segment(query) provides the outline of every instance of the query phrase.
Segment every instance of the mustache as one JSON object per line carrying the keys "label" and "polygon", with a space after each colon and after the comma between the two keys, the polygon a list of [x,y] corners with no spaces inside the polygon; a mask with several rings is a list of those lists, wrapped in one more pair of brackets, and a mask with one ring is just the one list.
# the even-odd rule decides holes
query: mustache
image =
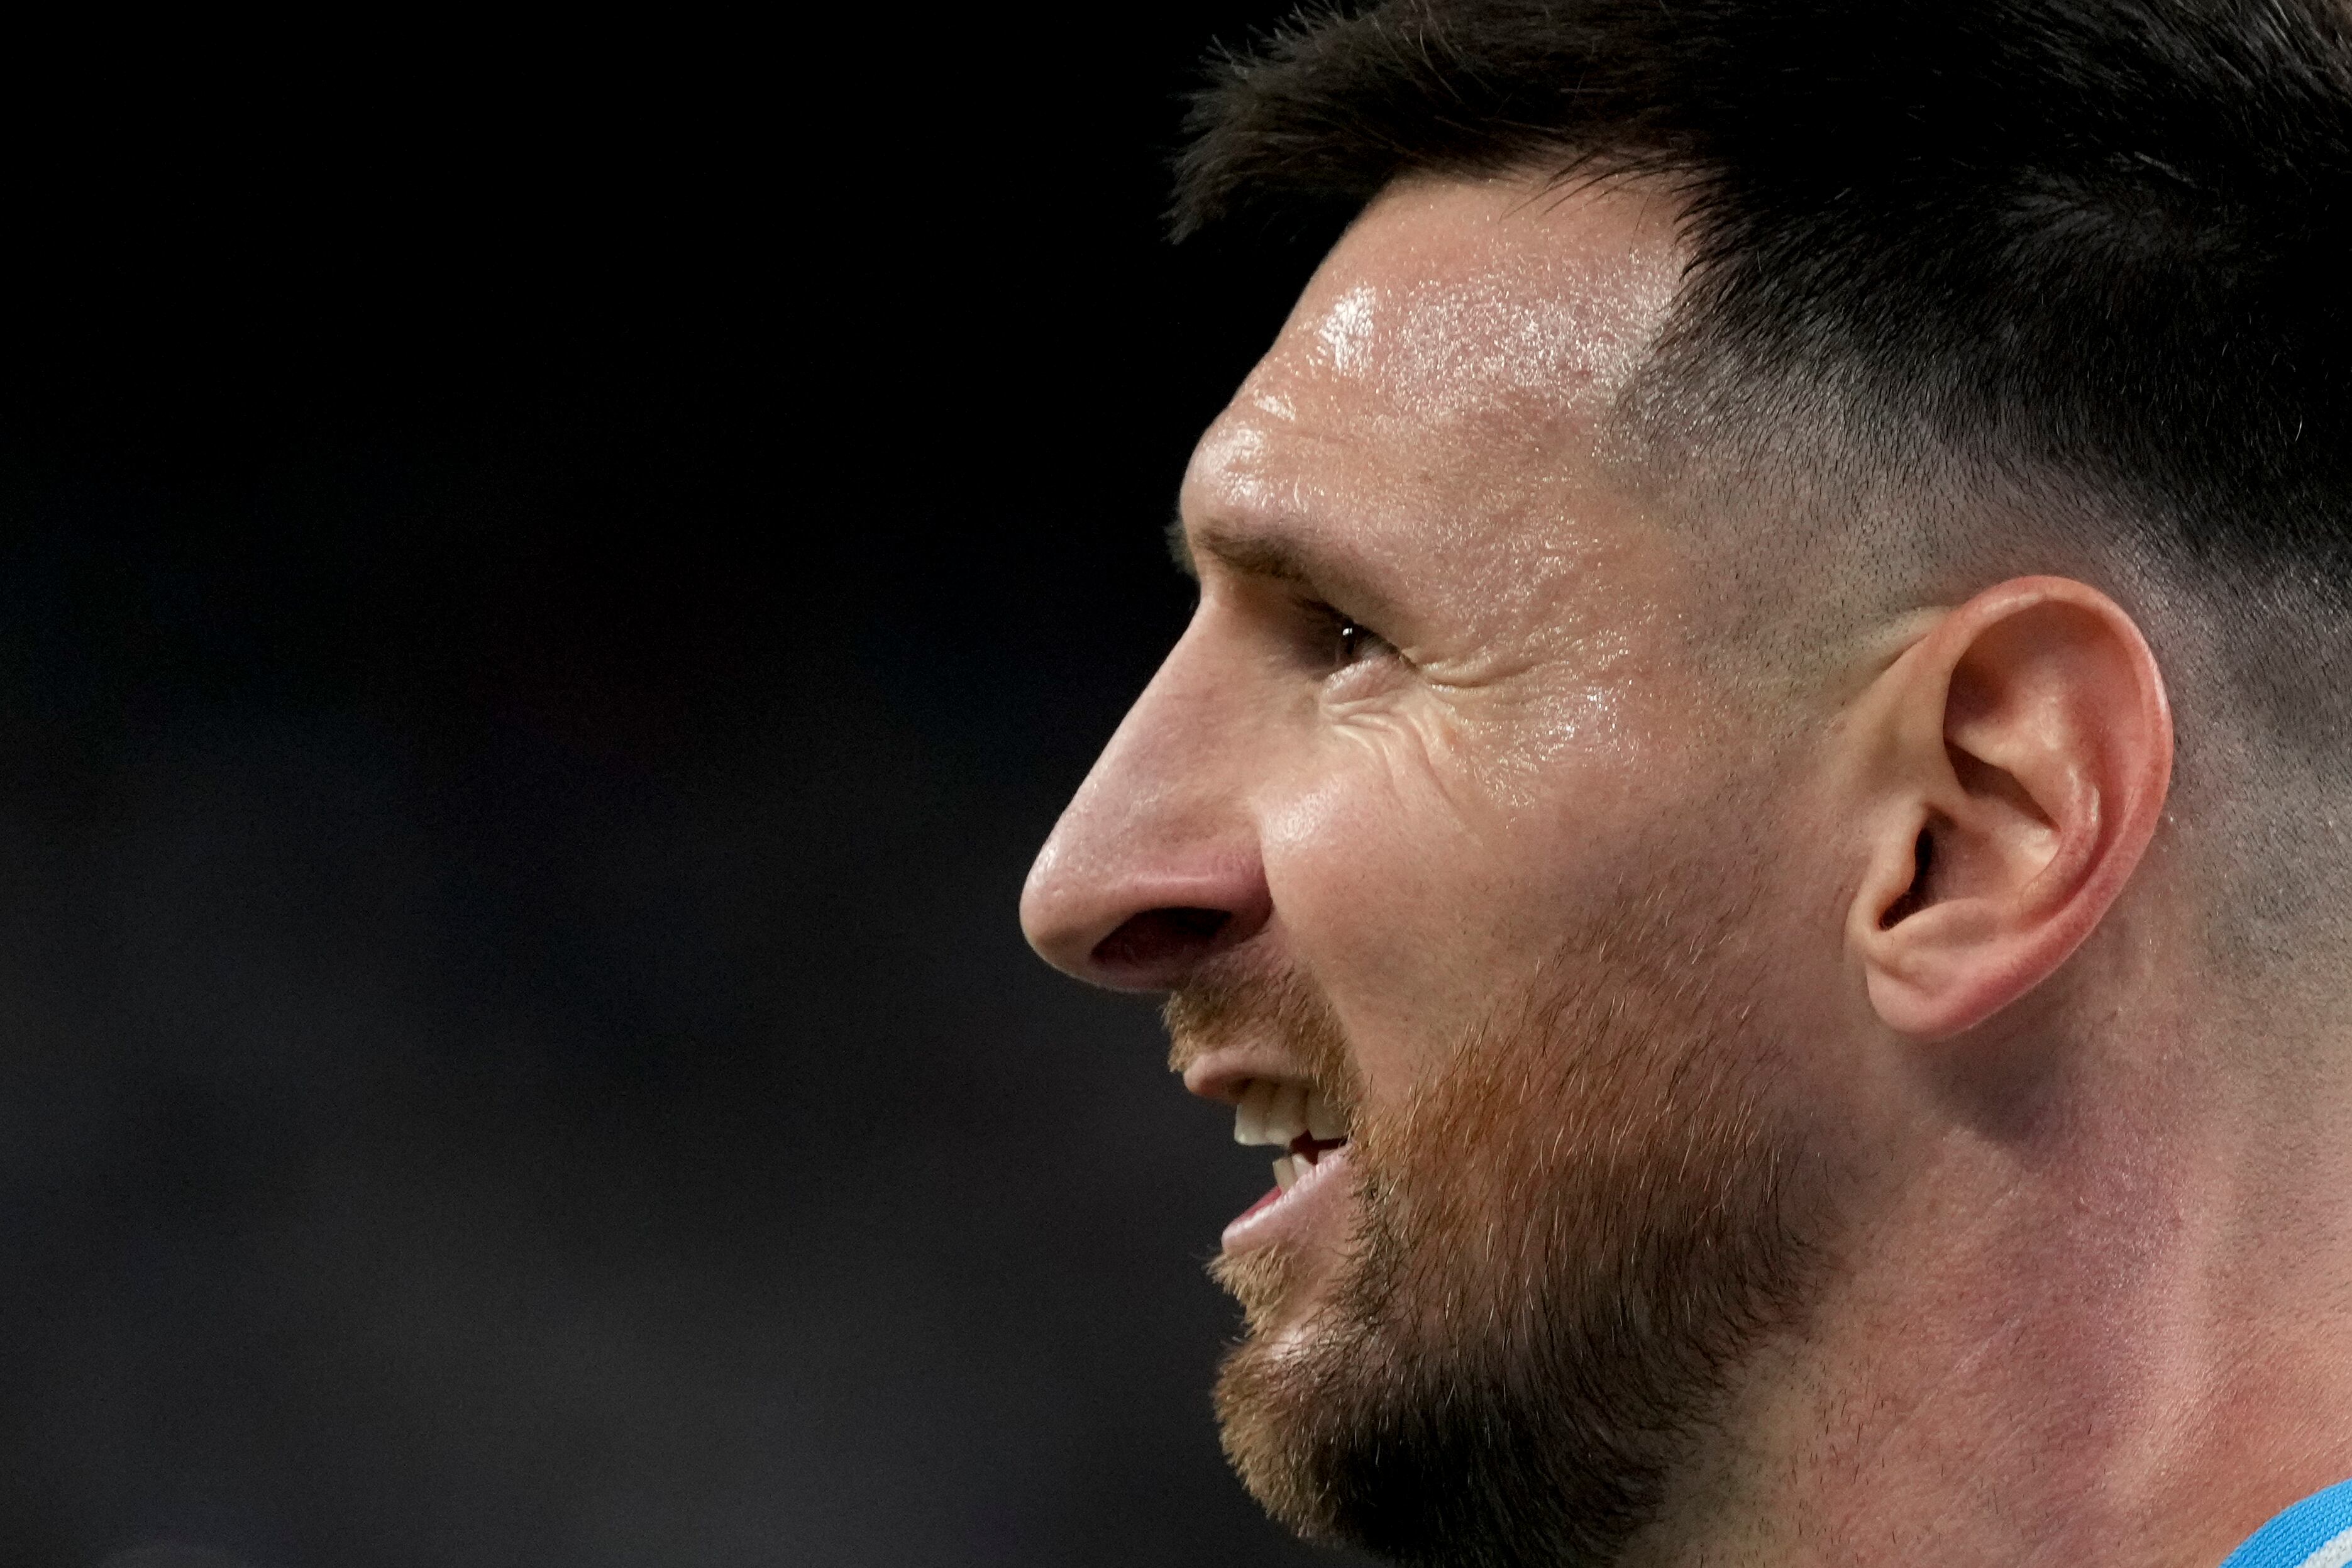
{"label": "mustache", "polygon": [[1293,968],[1269,973],[1226,970],[1202,973],[1171,993],[1162,1006],[1162,1021],[1170,1038],[1169,1068],[1180,1074],[1213,1051],[1246,1045],[1275,1045],[1320,1088],[1348,1107],[1358,1099],[1359,1077],[1345,1029],[1328,1001],[1308,977]]}

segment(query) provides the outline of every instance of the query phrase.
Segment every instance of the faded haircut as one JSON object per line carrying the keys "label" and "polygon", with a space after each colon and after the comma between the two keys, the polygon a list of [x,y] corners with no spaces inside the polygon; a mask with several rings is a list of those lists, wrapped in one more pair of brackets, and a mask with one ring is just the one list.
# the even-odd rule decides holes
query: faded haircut
{"label": "faded haircut", "polygon": [[1396,0],[1303,15],[1249,50],[1223,56],[1193,101],[1171,219],[1180,238],[1213,225],[1309,227],[1350,215],[1399,178],[1509,174],[1652,182],[1680,199],[1690,268],[1666,333],[1627,406],[1652,466],[1718,479],[1714,494],[1769,497],[1745,520],[1751,547],[1797,558],[1839,531],[1890,597],[1985,585],[2008,570],[2097,571],[2149,627],[2180,698],[2182,785],[2218,804],[2262,784],[2273,802],[2216,830],[2217,862],[2253,867],[2282,930],[2311,913],[2309,898],[2285,896],[2296,862],[2352,857],[2334,822],[2352,784],[2352,8],[2336,0]]}

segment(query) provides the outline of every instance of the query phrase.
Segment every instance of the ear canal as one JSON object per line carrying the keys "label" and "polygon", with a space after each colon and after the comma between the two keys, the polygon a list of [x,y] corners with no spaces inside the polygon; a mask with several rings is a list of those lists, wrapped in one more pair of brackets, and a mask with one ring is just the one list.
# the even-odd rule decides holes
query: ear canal
{"label": "ear canal", "polygon": [[1882,912],[1878,923],[1881,930],[1890,929],[1904,919],[1926,907],[1931,900],[1930,879],[1934,865],[1933,827],[1932,824],[1922,827],[1915,843],[1915,876],[1909,887]]}

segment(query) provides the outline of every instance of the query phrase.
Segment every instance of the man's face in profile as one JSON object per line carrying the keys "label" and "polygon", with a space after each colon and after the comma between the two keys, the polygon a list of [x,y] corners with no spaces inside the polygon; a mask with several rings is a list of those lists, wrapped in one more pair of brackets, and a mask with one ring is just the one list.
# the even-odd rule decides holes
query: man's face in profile
{"label": "man's face in profile", "polygon": [[1838,890],[1805,882],[1797,780],[1775,776],[1773,723],[1707,662],[1694,634],[1727,592],[1610,471],[1607,415],[1664,321],[1682,265],[1667,206],[1631,194],[1557,195],[1521,182],[1425,182],[1390,192],[1333,250],[1272,349],[1199,446],[1181,496],[1181,545],[1202,585],[1195,618],[1075,800],[1033,871],[1024,918],[1041,952],[1088,979],[1168,992],[1175,1061],[1193,1092],[1237,1105],[1242,1136],[1277,1146],[1277,1188],[1228,1228],[1217,1268],[1250,1321],[1218,1389],[1228,1450],[1254,1491],[1288,1522],[1410,1557],[1469,1545],[1548,1510],[1551,1545],[1572,1560],[1613,1550],[1642,1520],[1691,1430],[1720,1415],[1743,1354],[1797,1311],[1825,1224],[1816,1125],[1842,1069],[1804,1051],[1837,950],[1783,941],[1801,911],[1834,909]]}

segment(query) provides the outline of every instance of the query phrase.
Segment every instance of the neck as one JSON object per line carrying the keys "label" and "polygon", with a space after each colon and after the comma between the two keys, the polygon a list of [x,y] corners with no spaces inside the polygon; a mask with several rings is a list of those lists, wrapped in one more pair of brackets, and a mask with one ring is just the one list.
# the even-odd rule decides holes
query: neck
{"label": "neck", "polygon": [[1911,1560],[2003,1568],[2210,1568],[2278,1509],[2352,1472],[2352,1143],[2341,1132],[2352,1099],[2352,1042],[2259,1040],[2260,1071],[2243,1040],[2218,1025],[2190,1034],[2141,1005],[2139,1029],[2084,1048],[2079,1070],[2046,1078],[2003,1110],[1949,1096],[1904,1136],[1895,1179],[1845,1230],[1830,1290],[1800,1336],[1759,1354],[1748,1369],[1720,1430],[1727,1436],[1627,1559],[1632,1564],[1859,1565]]}

